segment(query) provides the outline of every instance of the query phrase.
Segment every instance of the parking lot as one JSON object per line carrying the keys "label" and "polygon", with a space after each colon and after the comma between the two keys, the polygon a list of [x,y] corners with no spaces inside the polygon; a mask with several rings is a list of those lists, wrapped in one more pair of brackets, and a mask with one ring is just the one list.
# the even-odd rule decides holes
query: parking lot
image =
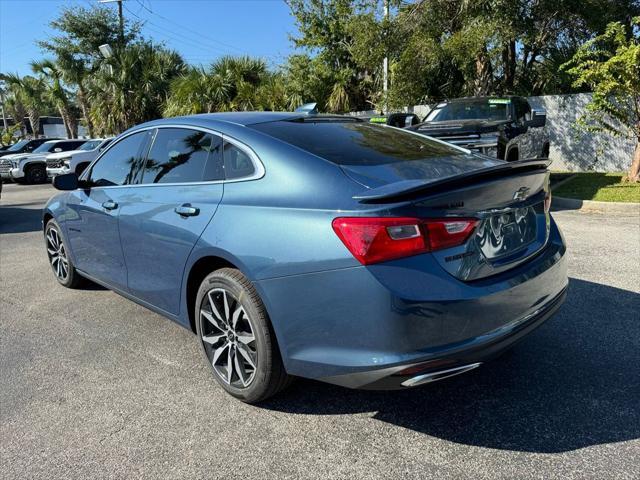
{"label": "parking lot", "polygon": [[568,242],[570,287],[567,301],[557,315],[503,357],[465,375],[414,390],[398,392],[355,391],[299,379],[288,391],[260,406],[248,406],[228,396],[215,383],[191,332],[99,286],[74,291],[59,287],[48,266],[41,235],[40,210],[54,190],[50,185],[28,186],[5,185],[0,202],[0,464],[1,478],[210,478],[214,477],[245,478],[640,478],[640,217],[611,217],[565,210],[554,213]]}

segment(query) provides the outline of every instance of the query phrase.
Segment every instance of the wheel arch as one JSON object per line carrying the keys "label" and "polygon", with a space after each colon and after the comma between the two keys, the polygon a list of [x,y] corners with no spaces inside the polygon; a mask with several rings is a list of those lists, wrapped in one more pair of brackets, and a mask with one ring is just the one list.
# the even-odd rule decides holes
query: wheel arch
{"label": "wheel arch", "polygon": [[194,333],[196,332],[195,317],[195,302],[200,285],[206,276],[212,272],[224,268],[234,268],[239,270],[246,275],[239,266],[230,259],[217,254],[207,254],[200,257],[192,263],[185,276],[184,303],[184,307],[187,315],[185,320],[188,320],[189,327]]}

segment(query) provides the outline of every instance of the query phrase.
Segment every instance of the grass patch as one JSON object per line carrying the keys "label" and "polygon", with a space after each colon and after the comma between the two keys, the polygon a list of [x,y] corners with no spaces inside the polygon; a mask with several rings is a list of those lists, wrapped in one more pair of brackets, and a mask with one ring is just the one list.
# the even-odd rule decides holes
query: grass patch
{"label": "grass patch", "polygon": [[640,202],[640,183],[621,183],[624,173],[575,173],[573,178],[561,185],[553,191],[553,195],[560,197],[610,202],[631,202],[636,203]]}

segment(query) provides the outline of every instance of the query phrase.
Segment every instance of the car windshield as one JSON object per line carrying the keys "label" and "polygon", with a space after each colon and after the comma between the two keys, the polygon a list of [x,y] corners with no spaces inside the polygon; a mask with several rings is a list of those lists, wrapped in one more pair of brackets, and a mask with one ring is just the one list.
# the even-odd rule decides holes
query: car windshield
{"label": "car windshield", "polygon": [[476,120],[482,119],[497,120],[507,120],[509,117],[509,109],[510,99],[474,99],[466,101],[459,101],[446,104],[440,104],[433,109],[427,116],[425,121]]}
{"label": "car windshield", "polygon": [[279,121],[250,125],[255,129],[300,148],[339,165],[378,165],[456,155],[464,153],[455,148],[420,135],[391,127],[377,125],[369,123],[348,121],[314,121],[307,119],[303,121]]}
{"label": "car windshield", "polygon": [[45,142],[33,151],[33,153],[43,153],[50,152],[55,147],[55,143],[53,143]]}
{"label": "car windshield", "polygon": [[85,151],[92,150],[98,147],[102,142],[102,140],[90,140],[85,143],[80,147],[77,149],[80,150]]}
{"label": "car windshield", "polygon": [[5,151],[12,152],[18,151],[21,149],[30,141],[28,140],[21,140],[10,147]]}

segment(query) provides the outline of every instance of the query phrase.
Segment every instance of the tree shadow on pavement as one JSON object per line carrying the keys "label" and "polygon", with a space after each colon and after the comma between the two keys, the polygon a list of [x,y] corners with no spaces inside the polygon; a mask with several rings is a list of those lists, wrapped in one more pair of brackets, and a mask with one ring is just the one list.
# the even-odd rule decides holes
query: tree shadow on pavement
{"label": "tree shadow on pavement", "polygon": [[413,390],[385,392],[355,391],[316,382],[299,380],[286,392],[260,406],[265,408],[297,414],[333,415],[374,412],[373,418],[459,444],[518,451],[548,453],[562,452],[590,446],[640,438],[640,294],[578,279],[571,279],[566,302],[554,317],[514,347],[512,351],[472,372]]}
{"label": "tree shadow on pavement", "polygon": [[22,233],[42,230],[42,209],[23,208],[12,206],[0,206],[0,234],[11,233]]}

